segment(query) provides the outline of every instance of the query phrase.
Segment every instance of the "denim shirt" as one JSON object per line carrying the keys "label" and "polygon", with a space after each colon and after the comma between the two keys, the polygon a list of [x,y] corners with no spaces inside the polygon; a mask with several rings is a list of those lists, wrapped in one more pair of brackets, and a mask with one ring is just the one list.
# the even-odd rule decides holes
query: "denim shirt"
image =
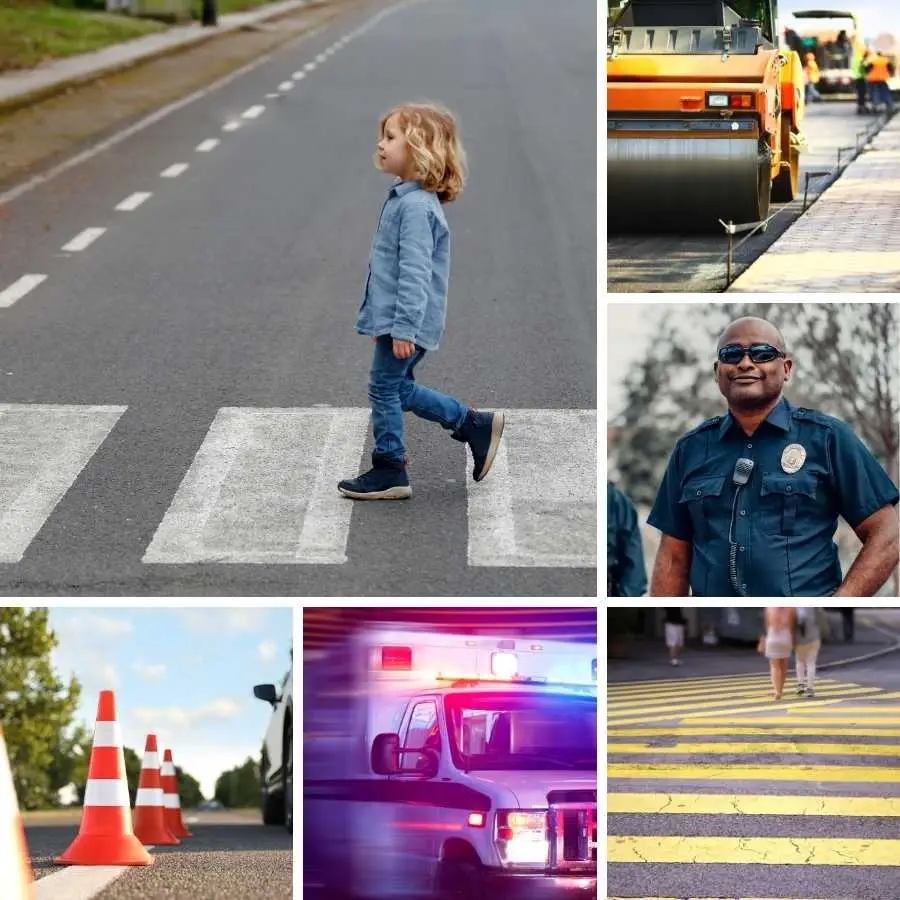
{"label": "denim shirt", "polygon": [[356,326],[359,333],[373,336],[390,335],[396,339],[410,341],[427,350],[436,350],[444,331],[450,262],[450,233],[441,205],[436,194],[423,190],[417,182],[398,182],[391,187],[383,207],[371,250],[368,276]]}
{"label": "denim shirt", "polygon": [[[693,596],[736,596],[730,577],[730,531],[736,547],[735,566],[747,597],[829,596],[841,583],[842,571],[833,538],[839,515],[853,528],[884,506],[898,503],[898,490],[876,459],[844,422],[814,410],[794,406],[784,398],[748,438],[729,413],[709,419],[682,437],[673,451],[648,522],[662,532],[692,544],[690,583]],[[737,459],[744,456],[755,463],[748,482],[739,495],[733,477]],[[802,449],[802,457],[785,455],[790,447]]]}

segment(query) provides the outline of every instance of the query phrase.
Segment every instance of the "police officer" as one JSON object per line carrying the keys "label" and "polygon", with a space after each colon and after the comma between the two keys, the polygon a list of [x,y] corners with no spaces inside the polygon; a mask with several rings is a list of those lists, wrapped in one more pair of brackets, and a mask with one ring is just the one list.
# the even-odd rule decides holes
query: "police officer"
{"label": "police officer", "polygon": [[[651,581],[650,596],[686,596],[689,586],[694,596],[873,596],[898,564],[900,531],[896,510],[898,491],[881,466],[844,422],[814,410],[795,407],[781,395],[793,369],[780,331],[767,320],[749,317],[735,320],[720,337],[713,371],[729,411],[702,423],[677,441],[648,521],[663,533]],[[838,514],[850,524],[864,545],[844,579],[833,539]]]}
{"label": "police officer", "polygon": [[632,502],[610,482],[608,482],[607,502],[608,514],[607,547],[607,562],[608,574],[607,597],[640,596],[646,594],[647,582],[637,512]]}

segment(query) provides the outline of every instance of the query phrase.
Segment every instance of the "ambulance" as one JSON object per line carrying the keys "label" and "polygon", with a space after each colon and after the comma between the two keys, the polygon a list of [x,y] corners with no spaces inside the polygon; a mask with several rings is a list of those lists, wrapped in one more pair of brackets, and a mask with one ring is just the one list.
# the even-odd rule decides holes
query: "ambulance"
{"label": "ambulance", "polygon": [[304,886],[310,896],[331,898],[445,900],[597,898],[597,659],[596,644],[376,627],[363,630],[335,647],[310,653],[304,660]]}

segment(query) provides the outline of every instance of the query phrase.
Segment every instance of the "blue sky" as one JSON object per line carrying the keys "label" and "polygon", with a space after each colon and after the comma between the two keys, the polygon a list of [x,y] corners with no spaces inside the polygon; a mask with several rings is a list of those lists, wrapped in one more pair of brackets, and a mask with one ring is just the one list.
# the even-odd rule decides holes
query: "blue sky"
{"label": "blue sky", "polygon": [[256,683],[280,683],[289,667],[292,630],[291,608],[156,608],[152,609],[55,607],[50,609],[50,623],[59,640],[53,661],[62,678],[74,673],[84,687],[78,716],[93,730],[99,690],[114,689],[125,744],[142,754],[147,733],[157,733],[161,748],[171,748],[176,763],[200,781],[205,797],[212,797],[215,781],[221,772],[243,762],[249,754],[257,758],[272,708],[253,697],[252,688]]}

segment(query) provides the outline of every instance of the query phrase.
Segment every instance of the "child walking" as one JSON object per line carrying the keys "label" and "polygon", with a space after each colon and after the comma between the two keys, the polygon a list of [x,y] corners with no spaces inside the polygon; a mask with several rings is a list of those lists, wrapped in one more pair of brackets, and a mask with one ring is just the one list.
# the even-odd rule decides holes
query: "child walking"
{"label": "child walking", "polygon": [[337,488],[344,496],[358,500],[397,500],[412,496],[406,469],[405,410],[450,430],[450,436],[468,445],[474,461],[473,479],[480,482],[491,469],[504,427],[504,414],[474,411],[453,398],[418,384],[413,373],[428,351],[436,350],[444,331],[450,263],[450,232],[441,206],[456,199],[465,185],[465,155],[453,115],[446,109],[430,104],[404,104],[389,111],[381,120],[375,167],[396,178],[384,203],[371,250],[368,279],[356,326],[359,333],[373,336],[375,345],[368,390],[375,442],[371,469],[358,477],[340,481]]}

